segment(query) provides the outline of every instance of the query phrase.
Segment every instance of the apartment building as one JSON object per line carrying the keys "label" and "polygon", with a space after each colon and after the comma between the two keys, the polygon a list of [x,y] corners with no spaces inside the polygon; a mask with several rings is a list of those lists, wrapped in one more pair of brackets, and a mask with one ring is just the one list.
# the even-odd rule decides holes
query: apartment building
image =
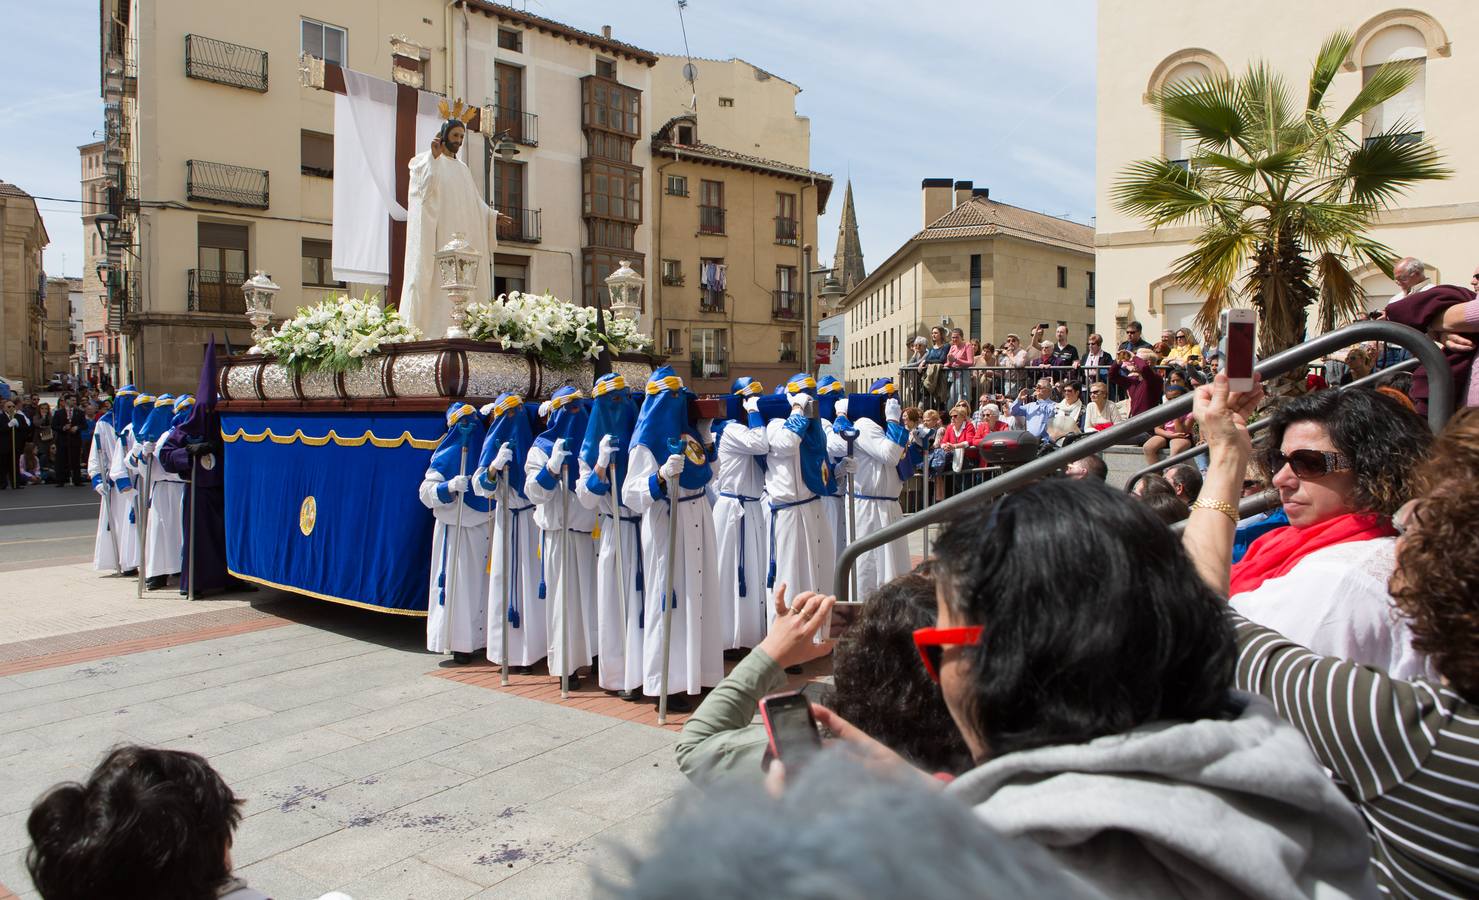
{"label": "apartment building", "polygon": [[75,345],[72,321],[74,295],[80,292],[80,279],[63,277],[48,277],[45,281],[45,289],[38,308],[37,332],[39,357],[35,383],[42,387],[55,375],[75,374],[72,358]]}
{"label": "apartment building", "polygon": [[1026,339],[1034,323],[1066,323],[1072,340],[1081,350],[1093,326],[1096,300],[1093,230],[1084,225],[992,200],[988,188],[975,188],[972,182],[930,177],[922,181],[923,228],[846,295],[840,311],[846,317],[846,376],[851,389],[861,389],[879,377],[893,377],[910,355],[910,341],[936,325],[961,328],[966,338],[999,344],[1008,332]]}
{"label": "apartment building", "polygon": [[279,317],[332,293],[365,289],[332,280],[333,94],[300,86],[299,54],[310,54],[386,80],[410,66],[428,90],[443,91],[448,81],[449,18],[438,0],[266,0],[250,4],[204,4],[178,0],[102,0],[104,155],[118,224],[109,233],[108,271],[112,321],[124,335],[118,381],[132,381],[156,390],[193,389],[208,335],[238,352],[250,344],[240,285],[257,269],[267,271],[282,288],[275,301]]}
{"label": "apartment building", "polygon": [[34,199],[17,185],[0,181],[0,375],[9,380],[24,382],[28,389],[34,385],[41,373],[41,324],[44,320],[44,274],[42,266],[42,252],[50,240]]}
{"label": "apartment building", "polygon": [[108,307],[109,250],[105,230],[99,227],[98,216],[108,211],[110,177],[106,163],[105,142],[97,141],[79,147],[81,212],[84,263],[80,280],[82,335],[79,345],[79,362],[83,379],[96,379],[99,384],[110,383],[116,387],[124,383],[119,380],[120,336],[117,324],[109,322]]}
{"label": "apartment building", "polygon": [[[1186,158],[1188,150],[1181,136],[1162,122],[1149,100],[1156,92],[1176,83],[1240,73],[1250,64],[1262,60],[1284,76],[1299,103],[1318,47],[1333,31],[1346,30],[1355,36],[1354,48],[1326,95],[1337,110],[1352,100],[1373,68],[1392,60],[1414,60],[1418,74],[1412,86],[1349,130],[1353,139],[1383,132],[1400,120],[1437,146],[1454,174],[1448,180],[1418,184],[1380,217],[1371,234],[1400,254],[1422,258],[1433,281],[1466,284],[1479,258],[1479,150],[1472,138],[1468,92],[1479,74],[1479,16],[1468,0],[1429,0],[1420,9],[1397,7],[1382,0],[1348,0],[1339,4],[1298,4],[1259,0],[1232,8],[1209,0],[1138,2],[1102,0],[1099,7],[1096,154],[1097,260],[1103,302],[1097,308],[1097,328],[1122,340],[1125,322],[1140,319],[1150,333],[1191,324],[1204,297],[1175,283],[1169,274],[1174,260],[1189,250],[1195,227],[1166,227],[1153,232],[1137,219],[1114,209],[1112,187],[1132,161],[1161,155],[1173,160]],[[1372,265],[1354,271],[1371,309],[1379,308],[1397,291],[1396,285]],[[1270,40],[1270,22],[1277,21],[1277,40]]]}

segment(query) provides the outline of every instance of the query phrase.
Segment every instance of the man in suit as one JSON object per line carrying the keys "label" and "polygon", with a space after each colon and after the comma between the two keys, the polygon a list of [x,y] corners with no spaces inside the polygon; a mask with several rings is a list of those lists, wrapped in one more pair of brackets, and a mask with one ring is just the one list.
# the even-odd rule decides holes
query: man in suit
{"label": "man in suit", "polygon": [[60,404],[53,414],[51,424],[55,439],[54,464],[56,485],[60,487],[68,484],[81,485],[83,481],[80,465],[82,433],[87,426],[85,415],[77,406],[75,395],[69,393],[63,395]]}
{"label": "man in suit", "polygon": [[22,486],[18,472],[18,461],[26,445],[31,440],[32,428],[29,419],[19,411],[15,399],[5,399],[3,403],[3,413],[0,413],[0,473],[0,489],[13,488],[18,489]]}

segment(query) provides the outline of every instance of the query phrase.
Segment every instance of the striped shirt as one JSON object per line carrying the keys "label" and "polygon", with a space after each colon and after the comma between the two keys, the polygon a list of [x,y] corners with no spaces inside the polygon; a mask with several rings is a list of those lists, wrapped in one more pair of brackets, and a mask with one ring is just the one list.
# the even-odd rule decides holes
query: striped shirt
{"label": "striped shirt", "polygon": [[1447,687],[1425,679],[1401,682],[1380,671],[1337,658],[1320,656],[1231,612],[1239,647],[1237,688],[1267,697],[1285,719],[1302,731],[1315,754],[1362,813],[1373,841],[1373,864],[1381,891],[1389,895],[1454,898],[1479,896],[1479,708]]}

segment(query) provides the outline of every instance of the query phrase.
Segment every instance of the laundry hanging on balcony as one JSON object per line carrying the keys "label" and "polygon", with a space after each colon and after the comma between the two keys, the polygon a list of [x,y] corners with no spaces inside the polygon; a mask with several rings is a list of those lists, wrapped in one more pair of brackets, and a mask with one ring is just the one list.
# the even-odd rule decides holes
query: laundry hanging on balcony
{"label": "laundry hanging on balcony", "polygon": [[722,293],[726,290],[726,276],[727,268],[726,264],[713,262],[703,262],[701,267],[700,280],[701,285],[705,290]]}

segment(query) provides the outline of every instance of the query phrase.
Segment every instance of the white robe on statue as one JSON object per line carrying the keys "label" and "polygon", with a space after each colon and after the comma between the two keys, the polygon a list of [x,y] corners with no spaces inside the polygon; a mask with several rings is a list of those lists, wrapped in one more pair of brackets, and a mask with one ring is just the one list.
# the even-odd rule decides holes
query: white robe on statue
{"label": "white robe on statue", "polygon": [[470,170],[463,162],[446,154],[434,158],[428,149],[409,161],[410,177],[404,281],[399,306],[402,319],[418,327],[426,339],[441,339],[451,322],[452,304],[442,287],[433,255],[460,232],[472,249],[480,253],[477,284],[471,296],[473,302],[491,297],[491,248],[495,243],[496,212],[482,201]]}
{"label": "white robe on statue", "polygon": [[668,673],[668,693],[700,694],[703,688],[716,685],[723,677],[723,644],[718,607],[718,573],[712,556],[715,543],[712,515],[705,489],[682,490],[678,504],[677,553],[672,590],[665,584],[669,551],[669,501],[655,497],[649,486],[660,465],[645,444],[632,447],[623,492],[625,504],[642,515],[642,541],[647,592],[644,613],[644,694],[655,697],[660,694],[664,632],[664,594],[676,591],[677,598],[671,613],[672,632]]}
{"label": "white robe on statue", "polygon": [[[766,432],[769,449],[765,482],[771,516],[769,550],[775,571],[769,594],[784,583],[787,587],[787,602],[806,590],[832,595],[836,561],[836,538],[824,500],[810,490],[803,479],[801,469],[801,436],[786,427],[785,420],[775,419],[767,423]],[[774,617],[774,604],[767,604],[767,626]]]}
{"label": "white robe on statue", "polygon": [[617,549],[619,533],[612,520],[612,497],[608,481],[595,480],[597,487],[592,489],[592,468],[582,461],[576,495],[583,506],[597,514],[600,528],[599,550],[596,565],[596,609],[597,636],[595,650],[600,657],[599,686],[604,690],[625,691],[640,689],[643,684],[643,634],[641,608],[645,575],[642,569],[642,542],[639,516],[623,504],[616,510],[621,519],[619,535],[623,583],[618,583]]}
{"label": "white robe on statue", "polygon": [[[545,468],[549,458],[539,446],[531,447],[526,463],[525,492],[535,504],[534,521],[542,531],[541,556],[549,640],[548,669],[552,676],[570,675],[591,664],[596,641],[596,591],[594,530],[597,516],[579,501],[565,482],[550,475]],[[573,452],[566,460],[567,466],[578,465],[577,456]]]}
{"label": "white robe on statue", "polygon": [[[492,560],[488,568],[488,592],[487,659],[502,666],[502,642],[505,622],[508,638],[508,665],[513,666],[531,666],[545,658],[548,648],[545,601],[538,599],[540,530],[534,521],[534,505],[510,488],[508,509],[495,508]],[[501,477],[490,471],[489,478],[495,487],[486,492],[477,478],[473,479],[475,493],[501,501]],[[509,619],[511,608],[518,616],[517,628]]]}
{"label": "white robe on statue", "polygon": [[128,459],[134,445],[132,426],[128,425],[117,435],[112,447],[108,477],[114,482],[115,519],[121,519],[122,526],[117,532],[121,570],[126,572],[138,567],[140,555],[140,511],[138,507],[140,491],[139,475]]}
{"label": "white robe on statue", "polygon": [[[148,464],[150,476],[149,514],[147,524],[147,540],[145,558],[145,578],[180,574],[182,568],[184,508],[186,485],[180,475],[169,472],[160,464],[156,454],[152,454],[144,461],[140,452],[141,465]],[[160,447],[172,432],[166,431],[155,444]]]}
{"label": "white robe on statue", "polygon": [[[488,602],[488,515],[466,506],[457,493],[444,500],[438,489],[446,480],[439,472],[430,471],[417,490],[422,504],[432,511],[435,519],[428,598],[427,650],[434,653],[473,653],[487,648]],[[458,527],[459,505],[462,523]]]}
{"label": "white robe on statue", "polygon": [[[871,534],[902,519],[902,512],[898,499],[903,486],[896,467],[906,452],[908,434],[900,426],[896,426],[897,441],[890,437],[885,429],[870,419],[862,419],[853,424],[859,434],[854,443],[855,472],[853,476],[854,512],[857,534]],[[863,554],[855,563],[857,591],[851,600],[864,601],[881,585],[911,570],[907,538],[901,538]],[[855,535],[848,535],[849,541],[857,539]]]}
{"label": "white robe on statue", "polygon": [[87,472],[93,483],[106,485],[100,506],[95,541],[94,568],[99,571],[120,571],[133,565],[123,565],[123,555],[137,559],[137,538],[127,518],[131,503],[128,496],[119,490],[111,475],[113,460],[119,446],[116,433],[108,421],[101,419],[95,423],[92,449],[89,455]]}
{"label": "white robe on statue", "polygon": [[770,604],[765,582],[769,560],[767,521],[764,511],[765,474],[759,462],[768,454],[769,447],[764,426],[751,427],[734,420],[724,428],[718,439],[716,475],[713,480],[717,493],[713,509],[719,576],[719,609],[725,649],[754,648],[767,633]]}

